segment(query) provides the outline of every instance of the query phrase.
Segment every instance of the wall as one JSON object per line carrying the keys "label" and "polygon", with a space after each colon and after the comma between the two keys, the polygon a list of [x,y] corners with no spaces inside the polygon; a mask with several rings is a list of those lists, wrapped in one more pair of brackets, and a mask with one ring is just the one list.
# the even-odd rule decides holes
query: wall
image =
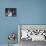
{"label": "wall", "polygon": [[[10,32],[17,32],[18,31],[17,28],[17,24],[46,24],[46,0],[0,0],[0,44],[5,44],[6,43],[7,45],[8,41],[7,37],[9,33]],[[17,8],[17,16],[15,17],[5,17],[5,8],[12,8],[10,7],[15,8]]]}

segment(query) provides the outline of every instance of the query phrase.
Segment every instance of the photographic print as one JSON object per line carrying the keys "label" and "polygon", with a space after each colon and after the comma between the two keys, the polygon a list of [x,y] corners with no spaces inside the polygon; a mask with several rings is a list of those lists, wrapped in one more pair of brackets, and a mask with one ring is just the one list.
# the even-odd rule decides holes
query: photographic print
{"label": "photographic print", "polygon": [[16,8],[5,8],[5,16],[16,16]]}

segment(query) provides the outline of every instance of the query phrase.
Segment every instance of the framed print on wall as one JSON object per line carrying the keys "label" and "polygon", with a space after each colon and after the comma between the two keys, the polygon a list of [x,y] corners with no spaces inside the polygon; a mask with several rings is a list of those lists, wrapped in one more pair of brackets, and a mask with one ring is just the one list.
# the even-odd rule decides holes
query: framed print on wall
{"label": "framed print on wall", "polygon": [[5,8],[5,16],[16,16],[16,8]]}

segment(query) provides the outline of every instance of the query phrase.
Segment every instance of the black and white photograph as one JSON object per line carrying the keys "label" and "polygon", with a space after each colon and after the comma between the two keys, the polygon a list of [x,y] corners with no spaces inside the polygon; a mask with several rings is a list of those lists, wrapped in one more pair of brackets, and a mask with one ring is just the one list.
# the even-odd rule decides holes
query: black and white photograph
{"label": "black and white photograph", "polygon": [[16,8],[5,8],[5,16],[16,16]]}

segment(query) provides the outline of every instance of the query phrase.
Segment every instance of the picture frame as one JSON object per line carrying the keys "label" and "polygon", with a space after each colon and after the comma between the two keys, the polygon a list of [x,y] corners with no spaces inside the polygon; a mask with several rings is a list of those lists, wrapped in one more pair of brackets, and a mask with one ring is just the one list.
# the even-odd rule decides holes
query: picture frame
{"label": "picture frame", "polygon": [[16,8],[5,8],[5,16],[10,16],[11,17],[12,16],[13,17],[17,15]]}

